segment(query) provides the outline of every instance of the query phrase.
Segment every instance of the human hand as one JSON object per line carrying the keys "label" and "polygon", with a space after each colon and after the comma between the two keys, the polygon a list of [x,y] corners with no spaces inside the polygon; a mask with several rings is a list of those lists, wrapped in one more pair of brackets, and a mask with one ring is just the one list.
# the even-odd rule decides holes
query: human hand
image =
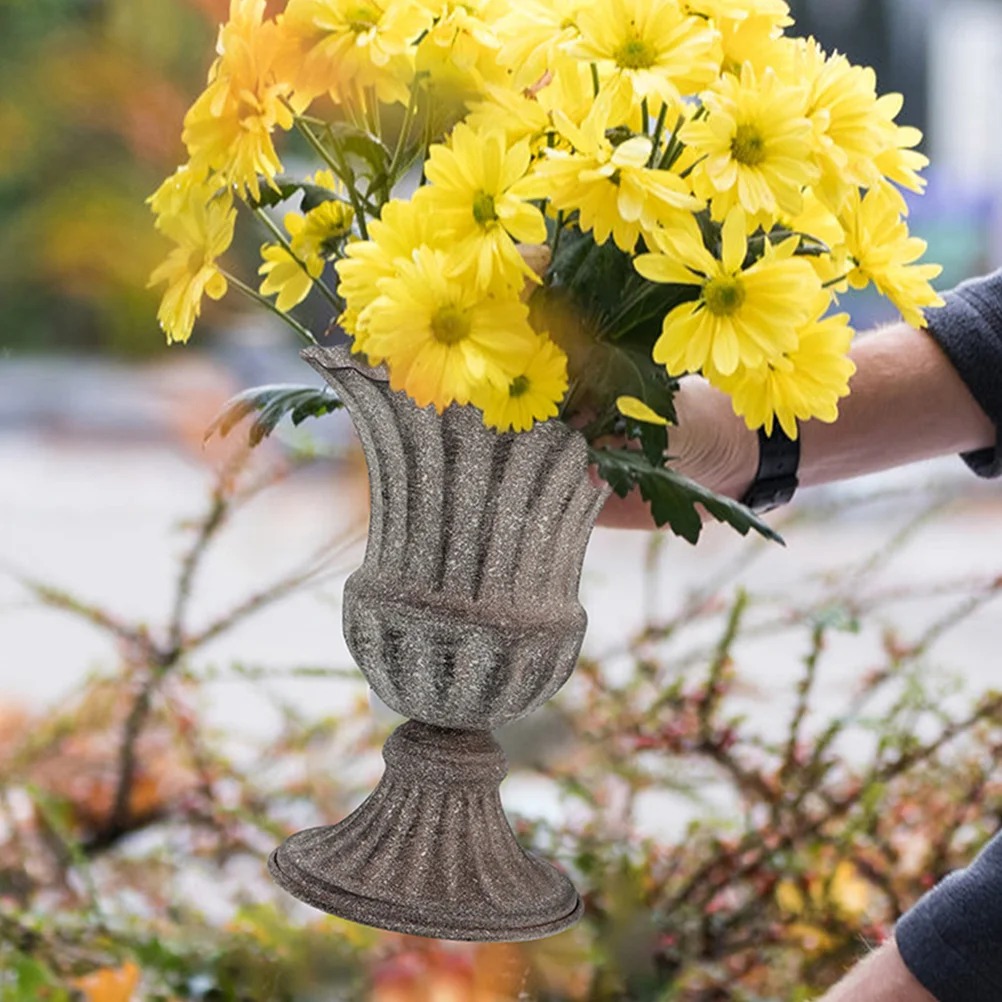
{"label": "human hand", "polygon": [[[683,379],[675,401],[679,423],[669,429],[669,452],[673,459],[672,466],[684,475],[719,494],[736,499],[742,497],[754,479],[758,463],[758,438],[733,411],[729,399],[698,376]],[[647,504],[636,490],[626,498],[611,496],[599,518],[599,524],[609,527],[651,529],[655,527]],[[524,260],[537,275],[545,277],[551,258],[549,246],[520,244],[518,248]],[[525,302],[537,286],[527,278],[522,296]]]}
{"label": "human hand", "polygon": [[[740,500],[754,480],[758,465],[758,438],[734,412],[728,398],[700,377],[685,377],[675,398],[678,424],[669,428],[669,452],[672,468],[718,494]],[[606,504],[597,523],[610,528],[654,529],[649,507],[636,490],[625,498],[613,495]]]}

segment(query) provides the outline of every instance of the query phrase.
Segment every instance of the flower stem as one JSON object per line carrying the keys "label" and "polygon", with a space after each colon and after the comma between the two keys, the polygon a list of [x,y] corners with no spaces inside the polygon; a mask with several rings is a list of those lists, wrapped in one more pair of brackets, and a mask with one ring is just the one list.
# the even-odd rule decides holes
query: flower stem
{"label": "flower stem", "polygon": [[652,139],[652,146],[650,158],[648,164],[648,168],[654,168],[657,158],[658,150],[663,134],[668,107],[666,103],[662,103]]}
{"label": "flower stem", "polygon": [[556,259],[557,253],[559,249],[561,238],[565,223],[565,219],[564,210],[559,210],[557,216],[555,233],[551,251],[551,265]]}
{"label": "flower stem", "polygon": [[848,279],[850,273],[846,273],[839,277],[831,280],[823,284],[822,288],[827,289],[840,285]]}
{"label": "flower stem", "polygon": [[273,235],[286,252],[308,276],[316,289],[320,292],[337,311],[342,312],[343,304],[322,279],[314,276],[310,272],[306,264],[294,251],[290,243],[264,209],[256,208],[255,214]]}
{"label": "flower stem", "polygon": [[644,135],[649,135],[650,125],[650,116],[648,102],[646,97],[643,97],[641,104],[641,109],[642,121],[641,130]]}
{"label": "flower stem", "polygon": [[308,344],[317,345],[318,343],[309,330],[288,314],[281,310],[268,299],[227,271],[220,269],[221,273],[227,280],[232,285],[246,296],[261,305],[280,318],[296,331]]}
{"label": "flower stem", "polygon": [[594,96],[597,98],[600,92],[600,82],[598,68],[596,63],[592,62],[590,65]]}
{"label": "flower stem", "polygon": [[397,141],[388,171],[388,178],[386,195],[388,201],[397,180],[396,173],[399,167],[400,160],[406,147],[416,113],[419,78],[415,78],[412,87]]}
{"label": "flower stem", "polygon": [[336,150],[336,143],[334,154],[327,150],[309,126],[298,114],[294,120],[298,130],[324,162],[342,181],[346,187],[355,212],[362,238],[368,241],[368,235],[363,204],[355,186],[355,176]]}

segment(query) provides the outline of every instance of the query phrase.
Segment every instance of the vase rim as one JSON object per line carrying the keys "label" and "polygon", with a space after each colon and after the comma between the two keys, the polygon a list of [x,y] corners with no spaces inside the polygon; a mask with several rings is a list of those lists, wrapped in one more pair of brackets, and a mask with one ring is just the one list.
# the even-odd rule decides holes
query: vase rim
{"label": "vase rim", "polygon": [[300,351],[300,357],[312,364],[317,363],[322,367],[331,370],[352,370],[375,382],[388,383],[390,378],[386,365],[372,366],[363,361],[364,357],[353,352],[348,344],[331,346],[308,346]]}

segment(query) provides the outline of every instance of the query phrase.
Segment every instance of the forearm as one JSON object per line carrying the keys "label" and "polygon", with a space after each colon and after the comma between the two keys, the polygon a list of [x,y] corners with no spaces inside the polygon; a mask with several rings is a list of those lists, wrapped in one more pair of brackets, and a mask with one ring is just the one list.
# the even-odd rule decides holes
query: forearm
{"label": "forearm", "polygon": [[899,954],[896,944],[892,941],[859,965],[835,988],[823,998],[820,1002],[938,1002],[911,974]]}
{"label": "forearm", "polygon": [[[929,458],[990,448],[996,443],[996,429],[938,345],[929,335],[901,324],[860,337],[850,353],[857,370],[850,384],[850,395],[841,402],[838,420],[831,424],[811,420],[801,425],[800,484],[810,486],[843,480]],[[669,451],[680,470],[716,492],[737,499],[745,493],[755,476],[758,459],[758,439],[733,412],[729,399],[700,378],[686,378],[676,400],[680,425],[670,430]],[[625,499],[611,498],[600,521],[608,527],[653,528],[648,511],[638,496]]]}
{"label": "forearm", "polygon": [[997,431],[937,344],[928,334],[898,324],[859,339],[851,353],[858,370],[850,383],[850,396],[841,402],[838,421],[829,425],[813,420],[802,425],[800,482],[804,487],[842,480],[930,458],[988,448],[994,445]]}

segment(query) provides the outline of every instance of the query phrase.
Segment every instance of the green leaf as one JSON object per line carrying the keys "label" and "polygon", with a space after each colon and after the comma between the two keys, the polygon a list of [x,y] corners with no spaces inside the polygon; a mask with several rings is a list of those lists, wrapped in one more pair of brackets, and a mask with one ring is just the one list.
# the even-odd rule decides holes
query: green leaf
{"label": "green leaf", "polygon": [[258,414],[250,426],[249,440],[251,447],[256,446],[274,431],[278,424],[288,414],[296,427],[308,418],[319,417],[340,409],[343,405],[330,389],[306,386],[281,384],[258,387],[247,390],[232,398],[206,431],[204,438],[206,442],[215,434],[225,437],[233,428],[251,414]]}
{"label": "green leaf", "polygon": [[328,188],[278,175],[275,179],[275,188],[270,187],[266,181],[261,186],[260,197],[256,200],[248,199],[252,208],[270,208],[294,197],[298,192],[302,192],[301,211],[305,213],[329,201],[346,201]]}
{"label": "green leaf", "polygon": [[345,122],[334,122],[329,125],[331,135],[339,150],[363,162],[366,168],[362,173],[369,178],[367,197],[380,189],[388,199],[390,185],[389,170],[392,160],[392,154],[378,137],[367,131]]}
{"label": "green leaf", "polygon": [[719,496],[674,470],[652,466],[642,452],[630,450],[590,449],[591,461],[597,466],[600,475],[620,497],[626,497],[635,486],[650,506],[655,523],[660,527],[667,525],[678,535],[695,545],[702,531],[702,521],[696,505],[701,505],[716,519],[733,527],[743,536],[753,529],[765,538],[783,544],[782,537],[746,507],[730,499]]}

